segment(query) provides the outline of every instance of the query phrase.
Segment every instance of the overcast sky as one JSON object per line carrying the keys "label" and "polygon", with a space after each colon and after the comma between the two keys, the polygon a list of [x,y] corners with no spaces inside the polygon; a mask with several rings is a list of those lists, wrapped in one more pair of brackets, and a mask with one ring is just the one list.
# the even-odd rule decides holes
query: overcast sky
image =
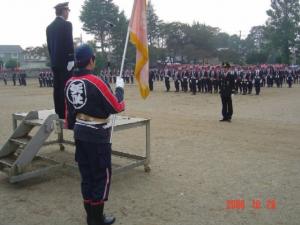
{"label": "overcast sky", "polygon": [[[270,7],[270,0],[181,0],[152,0],[152,3],[159,18],[166,22],[178,21],[192,24],[194,20],[212,26],[221,28],[221,30],[230,34],[239,34],[240,30],[242,33],[242,38],[245,38],[252,26],[260,25],[264,24],[267,18],[266,12]],[[20,45],[24,48],[31,46],[40,46],[46,42],[45,30],[47,25],[55,18],[55,13],[53,6],[65,0],[1,0],[0,5],[0,18],[1,24],[0,45]],[[82,24],[79,19],[80,11],[84,0],[70,0],[69,6],[71,10],[69,18],[73,25],[73,36],[78,38],[82,32],[84,42],[91,38],[82,31]],[[124,10],[127,17],[129,18],[134,0],[114,0],[114,3],[119,6],[120,10]]]}

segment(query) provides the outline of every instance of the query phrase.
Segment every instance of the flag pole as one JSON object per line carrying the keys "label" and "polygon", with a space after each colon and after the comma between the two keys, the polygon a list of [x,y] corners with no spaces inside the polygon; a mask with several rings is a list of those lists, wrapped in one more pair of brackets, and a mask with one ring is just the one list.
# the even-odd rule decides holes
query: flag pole
{"label": "flag pole", "polygon": [[[129,39],[129,25],[128,27],[126,37],[124,50],[123,53],[121,65],[120,72],[118,76],[122,77],[124,66],[126,55]],[[112,139],[114,128],[116,118],[116,114],[113,114],[111,124],[111,128],[110,143],[112,143]]]}

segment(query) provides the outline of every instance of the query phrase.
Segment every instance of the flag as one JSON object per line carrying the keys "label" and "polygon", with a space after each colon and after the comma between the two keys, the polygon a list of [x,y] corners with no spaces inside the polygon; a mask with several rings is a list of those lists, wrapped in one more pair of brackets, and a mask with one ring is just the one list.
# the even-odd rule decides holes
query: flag
{"label": "flag", "polygon": [[130,39],[132,43],[136,48],[136,61],[135,70],[134,74],[139,86],[141,96],[145,99],[149,94],[149,88],[148,84],[149,80],[149,67],[148,44],[147,33],[146,4],[146,0],[134,0],[134,4],[130,21],[129,25]]}

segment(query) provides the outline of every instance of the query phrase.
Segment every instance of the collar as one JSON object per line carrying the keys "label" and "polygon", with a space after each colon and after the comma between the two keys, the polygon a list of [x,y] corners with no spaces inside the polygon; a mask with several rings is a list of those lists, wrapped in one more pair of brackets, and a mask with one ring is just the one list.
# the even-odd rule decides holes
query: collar
{"label": "collar", "polygon": [[80,76],[89,74],[93,74],[94,73],[90,70],[88,70],[84,68],[76,68],[74,71],[74,76]]}
{"label": "collar", "polygon": [[55,18],[60,18],[64,20],[65,21],[66,21],[63,16],[58,16]]}

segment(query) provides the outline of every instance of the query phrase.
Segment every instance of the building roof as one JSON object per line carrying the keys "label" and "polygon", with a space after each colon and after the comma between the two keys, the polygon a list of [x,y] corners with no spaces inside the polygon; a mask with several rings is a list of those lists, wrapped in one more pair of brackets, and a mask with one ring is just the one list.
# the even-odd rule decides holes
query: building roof
{"label": "building roof", "polygon": [[0,52],[4,52],[8,53],[15,52],[22,52],[23,50],[20,45],[0,45]]}

